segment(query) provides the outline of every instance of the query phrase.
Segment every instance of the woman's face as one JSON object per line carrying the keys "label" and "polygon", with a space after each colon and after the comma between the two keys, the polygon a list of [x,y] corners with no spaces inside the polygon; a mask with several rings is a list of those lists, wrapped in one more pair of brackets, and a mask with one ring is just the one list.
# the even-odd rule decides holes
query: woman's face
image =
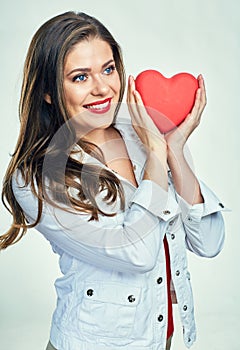
{"label": "woman's face", "polygon": [[108,43],[98,38],[85,40],[75,45],[68,54],[65,61],[64,70],[64,79],[63,84],[66,107],[71,118],[73,118],[75,126],[83,133],[87,133],[95,129],[101,129],[106,128],[112,124],[114,117],[114,112],[119,100],[120,86],[120,78],[115,66],[112,50]]}

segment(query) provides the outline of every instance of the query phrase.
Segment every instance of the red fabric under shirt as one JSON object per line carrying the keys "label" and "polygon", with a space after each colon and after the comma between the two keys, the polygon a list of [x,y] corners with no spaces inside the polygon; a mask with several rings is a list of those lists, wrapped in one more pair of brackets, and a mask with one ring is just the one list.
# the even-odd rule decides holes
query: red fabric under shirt
{"label": "red fabric under shirt", "polygon": [[174,330],[173,315],[172,304],[170,287],[171,279],[170,260],[169,250],[167,240],[165,236],[164,238],[164,245],[166,260],[166,266],[167,282],[168,300],[168,322],[167,335],[167,339],[171,336],[172,336]]}

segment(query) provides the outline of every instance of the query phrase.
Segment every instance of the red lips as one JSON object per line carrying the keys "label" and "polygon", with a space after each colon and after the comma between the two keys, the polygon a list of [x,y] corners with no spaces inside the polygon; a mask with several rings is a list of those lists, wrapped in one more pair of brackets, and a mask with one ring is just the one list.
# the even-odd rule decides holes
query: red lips
{"label": "red lips", "polygon": [[90,111],[90,112],[100,114],[105,113],[109,111],[111,106],[111,102],[112,98],[108,98],[100,101],[96,101],[90,104],[89,104],[82,106]]}

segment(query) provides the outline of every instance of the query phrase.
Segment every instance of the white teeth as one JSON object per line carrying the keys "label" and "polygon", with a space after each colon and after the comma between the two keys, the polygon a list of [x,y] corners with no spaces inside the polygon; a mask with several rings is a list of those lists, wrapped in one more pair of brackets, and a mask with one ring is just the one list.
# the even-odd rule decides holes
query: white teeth
{"label": "white teeth", "polygon": [[107,107],[109,103],[109,101],[106,102],[102,104],[92,105],[85,106],[89,109],[95,109],[95,110],[99,109],[103,109]]}

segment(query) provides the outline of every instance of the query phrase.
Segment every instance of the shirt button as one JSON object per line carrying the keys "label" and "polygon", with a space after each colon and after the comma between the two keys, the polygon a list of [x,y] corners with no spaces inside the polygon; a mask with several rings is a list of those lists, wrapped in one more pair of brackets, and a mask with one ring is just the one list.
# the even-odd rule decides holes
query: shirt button
{"label": "shirt button", "polygon": [[87,289],[87,294],[88,296],[92,296],[94,293],[93,289],[89,289],[88,291]]}
{"label": "shirt button", "polygon": [[157,283],[160,284],[161,284],[163,280],[162,277],[160,277],[157,279]]}
{"label": "shirt button", "polygon": [[179,276],[180,275],[180,271],[178,269],[176,272],[176,276]]}
{"label": "shirt button", "polygon": [[129,303],[130,301],[131,303],[135,301],[136,300],[134,296],[132,295],[128,296]]}
{"label": "shirt button", "polygon": [[171,220],[169,223],[170,227],[171,226],[174,224],[174,220]]}
{"label": "shirt button", "polygon": [[225,208],[224,207],[223,203],[219,203],[219,205],[221,208]]}
{"label": "shirt button", "polygon": [[184,311],[188,310],[187,309],[187,305],[184,305],[183,308]]}
{"label": "shirt button", "polygon": [[159,315],[158,317],[158,321],[161,322],[163,321],[163,315]]}
{"label": "shirt button", "polygon": [[133,169],[135,172],[136,169],[136,165],[133,165]]}
{"label": "shirt button", "polygon": [[163,213],[165,215],[169,215],[171,212],[168,210],[164,210]]}
{"label": "shirt button", "polygon": [[175,239],[175,234],[171,234],[171,238],[172,240]]}

